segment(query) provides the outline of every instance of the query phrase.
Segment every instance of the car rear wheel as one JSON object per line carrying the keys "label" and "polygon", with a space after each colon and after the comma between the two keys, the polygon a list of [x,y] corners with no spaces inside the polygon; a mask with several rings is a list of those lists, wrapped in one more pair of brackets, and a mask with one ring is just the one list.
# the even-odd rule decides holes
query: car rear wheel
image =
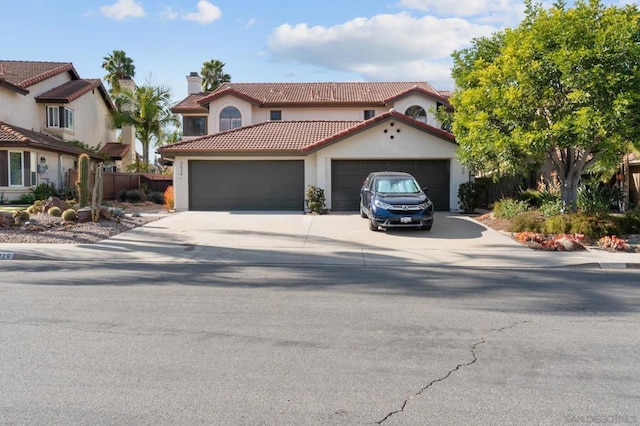
{"label": "car rear wheel", "polygon": [[366,213],[363,209],[362,203],[360,203],[360,214],[361,218],[366,218],[368,217]]}

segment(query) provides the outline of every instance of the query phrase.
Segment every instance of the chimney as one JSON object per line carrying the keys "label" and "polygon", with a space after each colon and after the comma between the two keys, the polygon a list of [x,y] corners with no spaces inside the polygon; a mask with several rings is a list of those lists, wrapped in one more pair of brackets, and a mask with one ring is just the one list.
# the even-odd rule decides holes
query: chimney
{"label": "chimney", "polygon": [[[123,125],[121,129],[121,135],[122,145],[129,145],[129,151],[126,155],[122,160],[123,166],[124,171],[129,164],[134,164],[136,160],[135,128],[131,125]],[[120,79],[119,82],[121,88],[130,90],[134,91],[136,87],[134,80],[130,78],[126,78],[124,79]]]}
{"label": "chimney", "polygon": [[187,78],[188,88],[188,95],[195,94],[202,92],[202,79],[197,72],[192,72],[185,78]]}

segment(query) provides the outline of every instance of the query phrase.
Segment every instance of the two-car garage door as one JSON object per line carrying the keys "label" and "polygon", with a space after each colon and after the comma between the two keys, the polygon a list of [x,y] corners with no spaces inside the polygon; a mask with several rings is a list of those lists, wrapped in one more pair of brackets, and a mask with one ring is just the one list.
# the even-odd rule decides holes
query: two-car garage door
{"label": "two-car garage door", "polygon": [[[244,161],[192,160],[189,164],[189,209],[197,211],[252,210],[287,210],[300,211],[304,210],[304,160],[248,160]],[[430,188],[428,194],[434,203],[436,210],[449,211],[449,160],[333,160],[331,164],[332,194],[332,211],[358,211],[359,190],[364,179],[371,171],[402,171],[410,173],[416,177],[421,186]]]}
{"label": "two-car garage door", "polygon": [[359,207],[359,190],[364,180],[369,173],[376,171],[397,171],[410,173],[415,177],[421,186],[429,188],[428,195],[433,202],[436,210],[443,211],[449,210],[449,193],[450,171],[449,160],[333,160],[331,164],[332,172],[332,211],[356,211]]}
{"label": "two-car garage door", "polygon": [[246,210],[293,210],[302,211],[304,207],[304,161],[300,160],[282,161],[278,160],[262,161],[216,161],[194,160],[189,162],[189,209],[197,211]]}

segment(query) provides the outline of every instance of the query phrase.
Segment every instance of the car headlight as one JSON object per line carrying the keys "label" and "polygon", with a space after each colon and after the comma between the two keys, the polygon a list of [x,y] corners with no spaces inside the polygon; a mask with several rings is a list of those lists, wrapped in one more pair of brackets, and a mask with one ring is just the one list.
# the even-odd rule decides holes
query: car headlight
{"label": "car headlight", "polygon": [[432,205],[432,202],[428,200],[418,205],[418,207],[422,210],[424,210],[428,208]]}
{"label": "car headlight", "polygon": [[388,209],[392,206],[378,199],[375,199],[374,201],[374,205],[377,207],[384,209]]}

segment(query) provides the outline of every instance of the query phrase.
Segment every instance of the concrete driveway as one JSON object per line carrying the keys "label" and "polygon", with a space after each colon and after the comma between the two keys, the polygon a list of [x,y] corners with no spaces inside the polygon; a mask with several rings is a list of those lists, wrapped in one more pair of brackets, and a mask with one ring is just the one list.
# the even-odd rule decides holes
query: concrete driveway
{"label": "concrete driveway", "polygon": [[198,262],[236,264],[314,264],[368,266],[399,266],[478,267],[486,268],[511,267],[531,268],[582,265],[613,265],[617,268],[637,263],[640,255],[627,253],[611,253],[603,251],[561,252],[547,252],[530,250],[502,233],[487,228],[468,216],[444,212],[438,212],[432,230],[403,229],[375,232],[369,231],[367,222],[356,213],[320,215],[307,215],[289,212],[180,212],[105,240],[97,244],[75,245],[1,245],[0,252],[15,251],[15,259],[43,258],[61,260],[74,260],[164,262]]}

